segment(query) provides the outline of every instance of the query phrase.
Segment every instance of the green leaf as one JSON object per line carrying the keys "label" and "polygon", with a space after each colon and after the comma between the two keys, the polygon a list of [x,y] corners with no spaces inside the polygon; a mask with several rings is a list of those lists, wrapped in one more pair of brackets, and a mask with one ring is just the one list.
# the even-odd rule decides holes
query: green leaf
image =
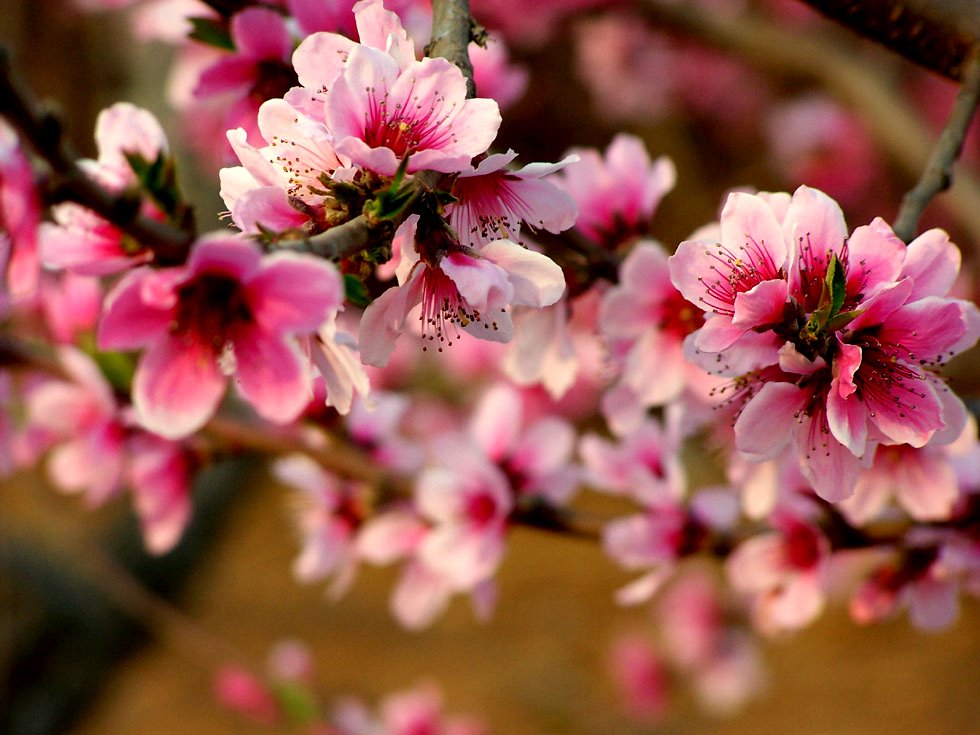
{"label": "green leaf", "polygon": [[419,193],[417,187],[411,182],[402,186],[403,181],[406,174],[409,157],[405,156],[389,186],[381,191],[376,197],[364,203],[363,213],[375,221],[389,220],[402,218],[405,210],[415,199]]}
{"label": "green leaf", "polygon": [[288,682],[278,682],[273,687],[273,691],[282,709],[291,723],[295,725],[308,725],[318,718],[320,714],[316,698],[308,689],[300,685]]}
{"label": "green leaf", "polygon": [[355,275],[349,273],[344,275],[345,296],[347,301],[353,305],[360,307],[366,307],[371,301],[369,292],[365,284]]}
{"label": "green leaf", "polygon": [[235,45],[225,24],[221,21],[206,17],[190,17],[188,19],[192,26],[192,31],[188,34],[189,38],[214,47],[231,51],[235,51]]}
{"label": "green leaf", "polygon": [[829,310],[828,317],[832,318],[837,315],[844,303],[846,295],[846,275],[843,267],[840,263],[836,254],[831,254],[824,283],[826,291],[829,295]]}
{"label": "green leaf", "polygon": [[115,390],[121,393],[129,393],[135,371],[135,360],[132,355],[119,352],[96,352],[90,354],[105,377]]}

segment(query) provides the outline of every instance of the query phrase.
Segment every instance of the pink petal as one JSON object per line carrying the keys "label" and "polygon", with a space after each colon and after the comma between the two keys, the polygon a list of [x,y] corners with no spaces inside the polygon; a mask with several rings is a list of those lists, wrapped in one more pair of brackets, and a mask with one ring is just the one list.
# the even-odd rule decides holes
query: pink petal
{"label": "pink petal", "polygon": [[250,7],[233,15],[231,22],[231,34],[236,46],[236,52],[255,61],[264,60],[287,60],[292,49],[292,41],[282,15],[270,9],[255,7]]}
{"label": "pink petal", "polygon": [[946,296],[953,285],[959,272],[961,263],[961,254],[958,248],[950,242],[948,234],[942,230],[934,228],[921,234],[908,245],[907,252],[902,269],[902,275],[911,277],[915,283],[910,298],[910,302],[929,296]]}
{"label": "pink petal", "polygon": [[523,404],[518,391],[504,384],[495,386],[484,395],[477,407],[469,425],[470,433],[492,461],[498,462],[502,460],[516,448],[523,412]]}
{"label": "pink petal", "polygon": [[292,62],[302,86],[311,91],[328,90],[342,70],[349,54],[356,44],[348,38],[335,33],[317,32],[306,37],[293,53]]}
{"label": "pink petal", "polygon": [[787,300],[789,286],[787,282],[782,280],[773,280],[760,283],[748,291],[737,294],[734,303],[734,315],[731,326],[740,328],[744,331],[777,323],[782,321],[784,308]]}
{"label": "pink petal", "polygon": [[759,280],[768,280],[787,264],[788,251],[783,230],[772,209],[765,201],[754,195],[736,192],[729,195],[720,217],[722,244],[736,252],[740,252],[742,247],[752,243],[758,246],[759,251],[766,254],[766,259],[772,273],[764,273]]}
{"label": "pink petal", "polygon": [[136,370],[133,389],[134,404],[140,425],[165,438],[175,439],[187,436],[201,428],[214,413],[224,392],[225,378],[219,371],[213,347],[200,341],[168,335],[144,353]]}
{"label": "pink petal", "polygon": [[275,423],[285,424],[295,420],[312,399],[311,381],[306,361],[301,358],[297,347],[277,335],[269,334],[255,328],[234,335],[233,348],[236,364],[236,383],[243,396],[251,403],[262,417]]}
{"label": "pink petal", "polygon": [[899,279],[906,254],[906,246],[894,233],[889,225],[880,218],[875,218],[870,225],[859,227],[854,230],[848,242],[847,294],[854,298],[860,293],[866,298],[881,288]]}
{"label": "pink petal", "polygon": [[174,313],[170,306],[146,302],[144,298],[144,283],[155,276],[150,269],[138,269],[126,275],[107,297],[99,324],[97,341],[101,350],[130,350],[145,347],[155,342],[168,332]]}
{"label": "pink petal", "polygon": [[508,240],[497,240],[486,245],[480,251],[480,256],[502,268],[507,274],[507,278],[513,287],[513,297],[505,300],[516,305],[543,307],[555,304],[564,292],[565,282],[561,269],[556,263],[546,256],[523,247]]}
{"label": "pink petal", "polygon": [[808,398],[808,392],[791,383],[778,382],[765,384],[743,409],[734,426],[736,446],[741,453],[754,461],[774,458],[783,450],[789,441],[799,421],[798,417]]}
{"label": "pink petal", "polygon": [[272,254],[264,259],[260,272],[246,284],[246,290],[256,319],[265,331],[287,334],[315,332],[343,303],[343,288],[340,277],[335,267],[327,261],[303,254],[282,252]]}

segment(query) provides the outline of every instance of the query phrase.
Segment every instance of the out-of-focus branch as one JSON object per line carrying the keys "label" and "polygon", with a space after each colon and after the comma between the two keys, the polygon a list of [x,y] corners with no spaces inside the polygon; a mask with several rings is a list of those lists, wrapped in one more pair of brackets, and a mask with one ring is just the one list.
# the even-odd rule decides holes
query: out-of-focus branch
{"label": "out-of-focus branch", "polygon": [[431,40],[426,49],[426,56],[443,57],[450,61],[462,71],[467,81],[467,98],[476,97],[476,90],[472,64],[469,58],[468,45],[473,39],[481,43],[485,37],[485,31],[476,25],[470,13],[469,0],[433,0],[433,22]]}
{"label": "out-of-focus branch", "polygon": [[918,221],[926,206],[936,194],[949,188],[952,181],[953,167],[960,154],[967,133],[980,99],[980,43],[973,50],[966,64],[962,80],[962,84],[946,127],[940,137],[927,166],[917,184],[904,197],[894,225],[895,233],[907,242],[914,238]]}
{"label": "out-of-focus branch", "polygon": [[801,0],[826,16],[844,25],[855,32],[879,43],[920,65],[953,79],[962,81],[971,48],[980,42],[980,0]]}
{"label": "out-of-focus branch", "polygon": [[53,111],[42,107],[13,68],[8,51],[0,45],[0,114],[19,132],[22,137],[51,168],[53,193],[61,200],[70,200],[90,209],[115,225],[153,252],[158,263],[174,264],[184,262],[194,235],[164,222],[160,222],[140,214],[140,200],[111,194],[85,174],[77,164],[78,156],[65,138],[62,123]]}
{"label": "out-of-focus branch", "polygon": [[[921,119],[908,104],[896,94],[878,68],[843,51],[831,40],[814,33],[803,35],[785,30],[761,18],[711,12],[689,3],[676,3],[669,0],[639,0],[637,6],[652,23],[690,36],[734,54],[760,68],[774,73],[794,75],[814,81],[839,99],[858,115],[879,143],[912,179],[917,180],[929,162],[932,136]],[[980,180],[964,170],[943,200],[943,204],[976,243],[980,241]]]}

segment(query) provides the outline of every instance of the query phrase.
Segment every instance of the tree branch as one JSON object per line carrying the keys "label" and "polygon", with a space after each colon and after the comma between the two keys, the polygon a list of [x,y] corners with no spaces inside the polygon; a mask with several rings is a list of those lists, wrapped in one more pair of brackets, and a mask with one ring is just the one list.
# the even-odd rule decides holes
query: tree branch
{"label": "tree branch", "polygon": [[908,243],[915,237],[917,223],[926,206],[935,195],[949,188],[952,181],[953,167],[960,154],[967,132],[980,99],[980,43],[973,49],[964,69],[962,86],[957,96],[948,122],[919,181],[904,197],[893,228],[898,236]]}
{"label": "tree branch", "polygon": [[801,0],[826,16],[842,24],[856,33],[879,43],[917,64],[961,82],[972,46],[980,42],[980,0]]}
{"label": "tree branch", "polygon": [[[758,68],[778,74],[791,74],[815,81],[857,114],[882,146],[911,179],[917,180],[929,161],[932,136],[917,113],[896,94],[878,68],[843,51],[833,37],[821,37],[817,34],[802,35],[785,30],[760,18],[706,11],[690,3],[676,3],[669,0],[639,0],[637,7],[656,25],[682,33],[737,55]],[[980,241],[980,181],[968,171],[962,171],[943,203],[975,243]]]}
{"label": "tree branch", "polygon": [[139,201],[124,195],[112,195],[86,175],[77,164],[78,156],[64,136],[63,124],[53,110],[42,107],[13,68],[7,48],[0,46],[0,112],[42,159],[48,163],[55,178],[52,184],[54,192],[59,199],[73,201],[93,211],[151,250],[159,263],[176,264],[183,263],[195,235],[165,223],[140,215]]}
{"label": "tree branch", "polygon": [[472,64],[469,58],[468,47],[471,40],[480,40],[485,32],[476,26],[470,13],[469,0],[433,0],[433,22],[431,39],[425,50],[427,56],[446,58],[461,70],[467,81],[467,98],[476,97],[476,91]]}

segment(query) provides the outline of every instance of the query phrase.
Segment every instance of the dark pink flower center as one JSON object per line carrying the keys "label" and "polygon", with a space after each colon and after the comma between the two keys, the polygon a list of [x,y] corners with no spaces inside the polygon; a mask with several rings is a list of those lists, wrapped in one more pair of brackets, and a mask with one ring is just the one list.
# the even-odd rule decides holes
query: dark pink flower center
{"label": "dark pink flower center", "polygon": [[399,158],[423,149],[439,149],[455,139],[450,122],[455,104],[451,105],[449,112],[443,112],[445,97],[435,96],[427,103],[418,101],[418,97],[411,92],[404,102],[391,103],[387,90],[379,100],[374,87],[367,89],[369,100],[369,110],[366,114],[364,140],[371,148],[389,148]]}
{"label": "dark pink flower center", "polygon": [[221,350],[230,339],[236,326],[255,322],[252,311],[241,283],[230,276],[220,273],[203,273],[179,288],[177,294],[178,302],[174,321],[171,326],[171,332],[201,337],[212,345],[216,351]]}
{"label": "dark pink flower center", "polygon": [[820,558],[820,549],[819,538],[816,532],[808,526],[801,524],[795,524],[784,537],[783,548],[787,562],[794,569],[804,571],[810,569],[817,564]]}
{"label": "dark pink flower center", "polygon": [[718,314],[733,316],[735,297],[739,294],[750,290],[761,282],[780,278],[781,274],[764,242],[759,242],[751,239],[733,251],[719,242],[705,253],[714,261],[709,267],[711,274],[697,279],[705,288],[705,296],[699,298],[705,309]]}
{"label": "dark pink flower center", "polygon": [[484,527],[493,520],[497,514],[497,501],[488,493],[482,492],[471,495],[467,500],[466,515],[472,524],[478,527]]}
{"label": "dark pink flower center", "polygon": [[[460,337],[459,327],[465,327],[474,322],[481,323],[486,329],[498,330],[496,322],[486,322],[479,311],[474,309],[462,298],[456,285],[440,268],[421,265],[416,266],[425,268],[422,277],[422,293],[420,318],[423,338],[431,342],[437,342],[437,350],[442,352],[444,342],[447,347],[452,345],[454,340]],[[428,348],[423,342],[423,351]]]}

